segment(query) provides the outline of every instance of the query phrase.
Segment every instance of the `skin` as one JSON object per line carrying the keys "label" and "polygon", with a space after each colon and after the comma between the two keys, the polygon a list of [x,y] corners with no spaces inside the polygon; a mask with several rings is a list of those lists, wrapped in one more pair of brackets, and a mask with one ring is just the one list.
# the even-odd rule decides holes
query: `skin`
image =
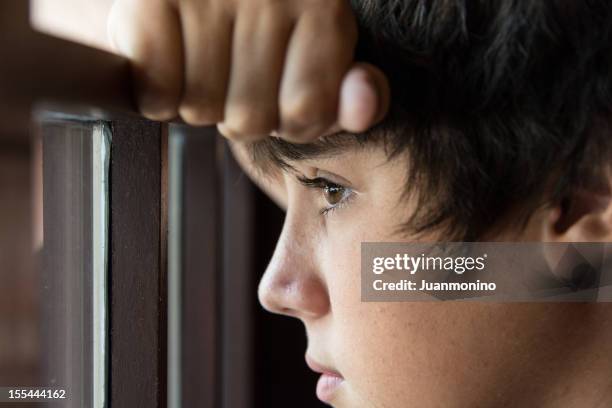
{"label": "skin", "polygon": [[[339,372],[345,380],[329,403],[336,407],[505,407],[527,406],[548,407],[605,407],[612,399],[612,307],[600,304],[504,304],[482,303],[361,303],[360,298],[360,242],[415,242],[415,237],[391,233],[411,210],[411,202],[401,198],[408,160],[405,156],[389,162],[383,149],[375,146],[350,150],[330,158],[289,163],[294,170],[262,172],[251,162],[244,146],[235,144],[233,148],[244,169],[286,212],[285,223],[274,254],[259,286],[259,302],[269,311],[300,319],[306,327],[308,342],[307,356],[319,364]],[[579,236],[585,241],[591,229],[578,222],[560,235],[553,229],[560,215],[555,208],[534,214],[528,226],[522,231],[500,231],[490,240],[562,241]],[[296,177],[323,177],[354,190],[353,196],[335,210],[322,216],[321,210],[330,206],[324,191],[302,185]],[[601,216],[610,228],[609,209],[582,217],[586,224]],[[432,232],[426,240],[444,240],[443,236]],[[604,234],[599,240],[609,239]]]}
{"label": "skin", "polygon": [[[471,407],[608,407],[612,402],[612,309],[600,304],[361,303],[360,298],[360,243],[364,241],[414,241],[416,237],[394,234],[398,223],[408,218],[414,204],[400,197],[405,182],[407,157],[402,155],[389,163],[383,149],[372,145],[359,149],[349,149],[331,157],[289,163],[292,171],[271,170],[264,174],[248,159],[243,142],[261,139],[272,133],[294,142],[308,142],[339,130],[356,132],[368,128],[383,117],[389,102],[389,89],[383,74],[373,66],[352,61],[357,31],[347,1],[334,0],[284,1],[244,0],[118,0],[111,13],[109,27],[116,50],[132,59],[137,86],[135,90],[142,113],[153,119],[164,120],[178,116],[191,125],[217,125],[222,133],[234,141],[233,150],[247,173],[287,212],[282,234],[258,290],[261,303],[267,310],[302,320],[308,335],[307,357],[341,374],[344,380],[329,402],[336,407]],[[608,196],[604,205],[570,221],[562,232],[555,227],[563,216],[560,207],[537,211],[525,229],[497,231],[489,240],[582,241],[608,241],[612,239],[612,207]],[[307,187],[295,177],[323,177],[338,186],[333,197],[322,188]],[[428,240],[445,240],[432,230]]]}

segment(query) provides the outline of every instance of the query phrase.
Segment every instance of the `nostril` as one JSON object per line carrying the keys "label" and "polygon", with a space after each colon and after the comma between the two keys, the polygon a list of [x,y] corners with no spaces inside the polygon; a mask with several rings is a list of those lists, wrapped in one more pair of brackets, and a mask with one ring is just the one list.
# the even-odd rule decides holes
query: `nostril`
{"label": "nostril", "polygon": [[280,314],[287,316],[297,316],[298,313],[294,310],[286,307],[281,309]]}

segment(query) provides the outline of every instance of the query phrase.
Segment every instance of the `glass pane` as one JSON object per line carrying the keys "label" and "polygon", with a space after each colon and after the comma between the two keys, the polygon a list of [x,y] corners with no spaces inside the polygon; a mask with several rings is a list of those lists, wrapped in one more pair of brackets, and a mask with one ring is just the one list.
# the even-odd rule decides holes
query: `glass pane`
{"label": "glass pane", "polygon": [[[46,387],[51,390],[65,390],[65,399],[54,401],[39,398],[34,401],[51,403],[53,407],[103,407],[105,403],[106,383],[107,315],[106,267],[107,259],[109,126],[102,122],[87,122],[46,114],[35,124],[30,145],[0,159],[0,211],[3,215],[0,233],[0,266],[0,271],[0,386],[25,387]],[[17,406],[24,407],[31,404],[21,402]]]}
{"label": "glass pane", "polygon": [[109,127],[102,122],[82,122],[51,119],[43,119],[40,126],[42,138],[43,165],[43,236],[41,277],[43,288],[42,295],[43,359],[42,384],[61,388],[66,386],[69,399],[65,402],[65,407],[103,407],[105,390],[106,310],[107,197],[107,183],[109,148]]}
{"label": "glass pane", "polygon": [[217,133],[215,128],[193,128],[171,124],[169,142],[168,326],[168,408],[199,407],[254,407],[254,393],[253,339],[254,329],[252,312],[255,308],[256,284],[252,270],[253,210],[253,187],[233,159],[225,142]]}

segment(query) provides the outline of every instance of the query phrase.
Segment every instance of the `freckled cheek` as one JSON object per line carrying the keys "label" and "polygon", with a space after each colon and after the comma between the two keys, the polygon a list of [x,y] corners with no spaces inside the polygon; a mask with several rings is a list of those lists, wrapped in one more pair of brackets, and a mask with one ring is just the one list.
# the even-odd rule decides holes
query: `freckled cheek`
{"label": "freckled cheek", "polygon": [[449,311],[433,303],[395,303],[361,302],[360,245],[335,243],[330,249],[324,269],[332,310],[331,324],[328,328],[331,342],[328,346],[333,354],[335,363],[347,380],[347,395],[356,406],[396,406],[401,400],[408,404],[417,398],[423,401],[431,397],[431,404],[442,395],[439,387],[452,391],[453,371],[448,362],[456,361],[452,358],[456,351],[452,345],[452,334],[447,329],[453,325],[443,317]]}
{"label": "freckled cheek", "polygon": [[434,404],[444,391],[451,389],[453,368],[448,363],[454,361],[452,357],[454,351],[451,346],[435,340],[446,337],[435,322],[435,315],[418,304],[360,302],[359,293],[350,296],[339,293],[334,311],[333,346],[337,366],[345,376],[347,383],[347,392],[363,404],[353,404],[360,406],[371,404],[377,406],[408,406],[418,401]]}
{"label": "freckled cheek", "polygon": [[432,340],[441,335],[436,326],[436,313],[432,311],[431,304],[361,302],[361,242],[393,241],[389,234],[389,220],[373,213],[353,218],[353,222],[344,222],[341,228],[330,228],[320,243],[322,273],[327,285],[332,311],[331,324],[328,328],[331,342],[328,346],[334,357],[334,362],[347,379],[347,398],[351,399],[351,406],[396,406],[401,399],[408,403],[428,386],[436,383],[431,358],[441,350],[431,350]]}
{"label": "freckled cheek", "polygon": [[[400,396],[392,390],[405,391],[405,379],[413,377],[409,372],[420,369],[415,366],[411,350],[410,319],[397,304],[361,303],[361,263],[360,238],[329,242],[324,258],[323,273],[326,281],[331,305],[332,315],[331,324],[328,328],[331,342],[328,346],[333,354],[335,363],[347,380],[347,398],[351,399],[351,406],[363,406],[389,404],[398,403],[392,399]],[[396,370],[407,374],[390,378]]]}

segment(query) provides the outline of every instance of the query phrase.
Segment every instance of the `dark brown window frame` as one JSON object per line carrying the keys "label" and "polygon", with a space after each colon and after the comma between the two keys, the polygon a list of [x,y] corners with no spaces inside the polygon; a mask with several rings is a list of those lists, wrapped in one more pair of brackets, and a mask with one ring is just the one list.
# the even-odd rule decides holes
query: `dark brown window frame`
{"label": "dark brown window frame", "polygon": [[[33,111],[58,112],[78,121],[105,121],[112,127],[108,244],[109,332],[108,406],[112,408],[129,407],[165,407],[167,403],[167,315],[168,149],[169,125],[144,120],[138,113],[131,92],[131,74],[128,60],[113,54],[39,33],[30,28],[28,2],[24,0],[8,0],[0,3],[0,99],[0,134],[11,134],[21,138],[27,137]],[[212,129],[198,129],[181,126],[185,135],[181,225],[184,245],[180,252],[183,287],[182,297],[181,360],[182,382],[180,386],[183,406],[242,408],[252,405],[250,341],[251,330],[247,303],[238,300],[251,289],[249,269],[251,229],[249,207],[251,186],[240,176],[225,147]],[[207,251],[198,251],[199,239],[208,241],[212,247]],[[233,342],[224,342],[223,338],[234,338]]]}

